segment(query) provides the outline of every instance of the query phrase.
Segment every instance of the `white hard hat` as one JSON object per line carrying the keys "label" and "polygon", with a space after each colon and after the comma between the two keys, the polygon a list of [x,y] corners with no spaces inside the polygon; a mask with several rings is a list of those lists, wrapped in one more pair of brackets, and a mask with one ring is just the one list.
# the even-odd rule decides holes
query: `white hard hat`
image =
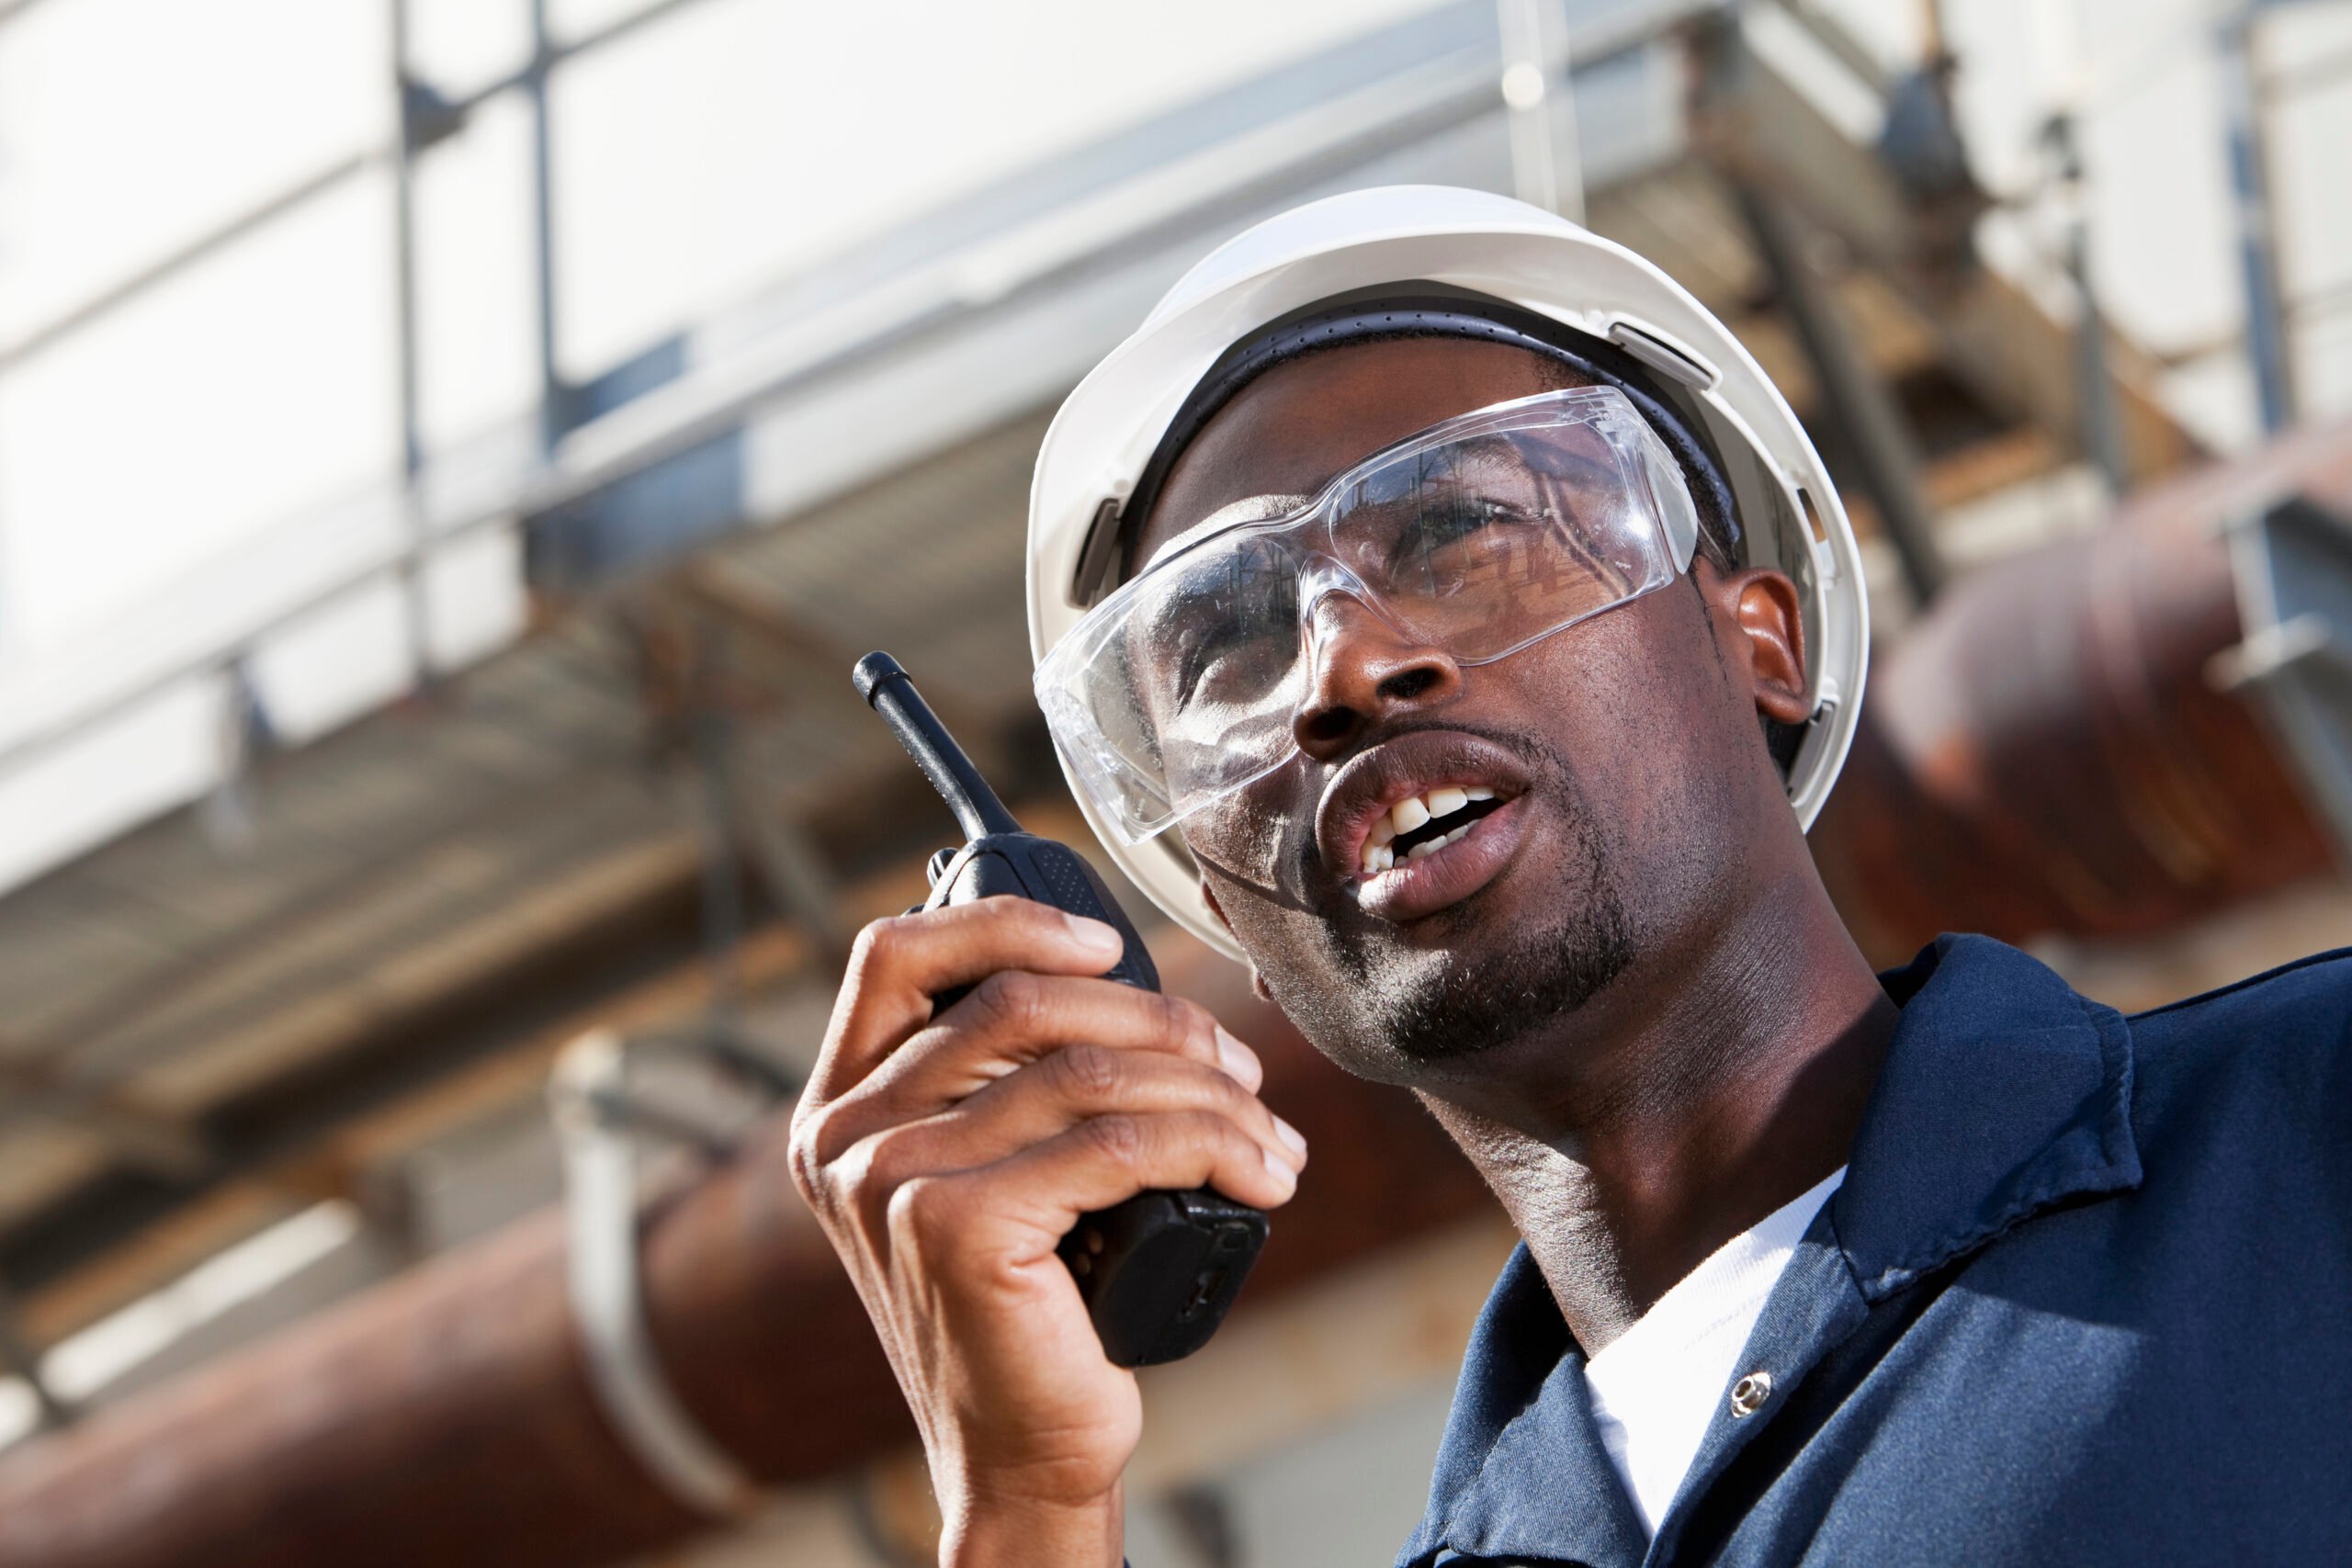
{"label": "white hard hat", "polygon": [[[1803,602],[1814,714],[1789,768],[1788,793],[1802,827],[1809,828],[1840,770],[1855,728],[1868,658],[1868,615],[1855,538],[1826,468],[1785,400],[1725,326],[1661,270],[1634,253],[1543,209],[1488,192],[1444,186],[1393,186],[1345,193],[1286,211],[1249,229],[1197,263],[1166,294],[1137,331],[1094,368],[1063,403],[1045,438],[1034,477],[1028,546],[1028,607],[1033,659],[1041,660],[1085,613],[1094,584],[1080,582],[1082,558],[1093,573],[1124,503],[1198,382],[1235,344],[1335,297],[1432,284],[1547,318],[1632,358],[1709,439],[1736,509],[1745,565],[1776,566],[1796,581]],[[1074,779],[1073,791],[1102,846],[1140,889],[1181,925],[1230,956],[1245,956],[1203,899],[1197,872],[1175,830],[1130,846],[1102,822]]]}

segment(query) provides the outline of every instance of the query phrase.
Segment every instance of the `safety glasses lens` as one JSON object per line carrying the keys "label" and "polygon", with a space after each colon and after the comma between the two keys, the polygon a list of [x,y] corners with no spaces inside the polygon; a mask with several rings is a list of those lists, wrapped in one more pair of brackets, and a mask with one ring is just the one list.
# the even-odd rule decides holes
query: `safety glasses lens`
{"label": "safety glasses lens", "polygon": [[1350,601],[1368,618],[1366,634],[1440,650],[1460,664],[1485,663],[1662,584],[1679,570],[1661,523],[1654,462],[1631,446],[1647,434],[1617,394],[1589,389],[1511,406],[1504,417],[1466,416],[1342,475],[1308,507],[1277,519],[1225,527],[1156,563],[1091,614],[1038,670],[1038,690],[1059,747],[1094,801],[1133,842],[1263,776],[1296,752],[1293,727],[1338,617],[1327,610]]}

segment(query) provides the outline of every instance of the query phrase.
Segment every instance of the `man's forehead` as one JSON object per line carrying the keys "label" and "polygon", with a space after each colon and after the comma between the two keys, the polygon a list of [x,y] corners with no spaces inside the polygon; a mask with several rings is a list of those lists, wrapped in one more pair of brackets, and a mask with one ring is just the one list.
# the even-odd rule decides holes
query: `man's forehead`
{"label": "man's forehead", "polygon": [[1568,367],[1517,346],[1471,339],[1418,338],[1360,343],[1322,350],[1275,367],[1245,386],[1203,426],[1175,462],[1129,560],[1146,561],[1168,540],[1223,509],[1260,496],[1308,496],[1361,457],[1438,423],[1489,404],[1586,381]]}

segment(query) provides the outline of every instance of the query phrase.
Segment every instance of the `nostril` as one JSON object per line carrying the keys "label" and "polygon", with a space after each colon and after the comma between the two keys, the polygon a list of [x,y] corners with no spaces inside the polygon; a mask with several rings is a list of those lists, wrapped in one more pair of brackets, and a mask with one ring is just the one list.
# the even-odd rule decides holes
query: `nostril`
{"label": "nostril", "polygon": [[1329,707],[1307,716],[1300,728],[1302,740],[1310,744],[1325,744],[1344,740],[1354,729],[1359,722],[1358,716],[1346,707]]}
{"label": "nostril", "polygon": [[1393,701],[1410,701],[1426,694],[1441,680],[1438,671],[1425,665],[1419,665],[1392,674],[1382,681],[1378,689],[1383,696]]}

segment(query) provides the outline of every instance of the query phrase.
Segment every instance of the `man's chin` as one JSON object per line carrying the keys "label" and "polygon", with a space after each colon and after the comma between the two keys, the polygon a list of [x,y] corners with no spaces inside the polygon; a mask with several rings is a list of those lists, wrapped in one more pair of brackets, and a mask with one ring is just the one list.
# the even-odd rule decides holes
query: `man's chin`
{"label": "man's chin", "polygon": [[1577,897],[1551,900],[1549,923],[1539,927],[1514,910],[1464,908],[1453,915],[1445,941],[1429,942],[1431,932],[1330,929],[1325,961],[1305,975],[1266,974],[1279,1005],[1326,1055],[1361,1077],[1409,1084],[1422,1069],[1485,1055],[1536,1034],[1589,1003],[1630,967],[1635,956],[1632,920],[1605,879],[1594,878]]}
{"label": "man's chin", "polygon": [[1408,1084],[1424,1069],[1488,1055],[1550,1028],[1599,996],[1635,962],[1635,923],[1612,869],[1618,863],[1569,771],[1555,760],[1542,795],[1558,807],[1532,821],[1510,863],[1458,900],[1403,923],[1379,918],[1350,897],[1325,886],[1287,918],[1238,932],[1280,1007],[1326,1055],[1361,1076]]}
{"label": "man's chin", "polygon": [[1499,947],[1478,944],[1409,955],[1400,954],[1357,976],[1369,1021],[1395,1055],[1411,1063],[1437,1064],[1499,1050],[1582,1008],[1621,976],[1635,958],[1631,925],[1620,902],[1605,897],[1582,907],[1572,919],[1531,934],[1522,928]]}

